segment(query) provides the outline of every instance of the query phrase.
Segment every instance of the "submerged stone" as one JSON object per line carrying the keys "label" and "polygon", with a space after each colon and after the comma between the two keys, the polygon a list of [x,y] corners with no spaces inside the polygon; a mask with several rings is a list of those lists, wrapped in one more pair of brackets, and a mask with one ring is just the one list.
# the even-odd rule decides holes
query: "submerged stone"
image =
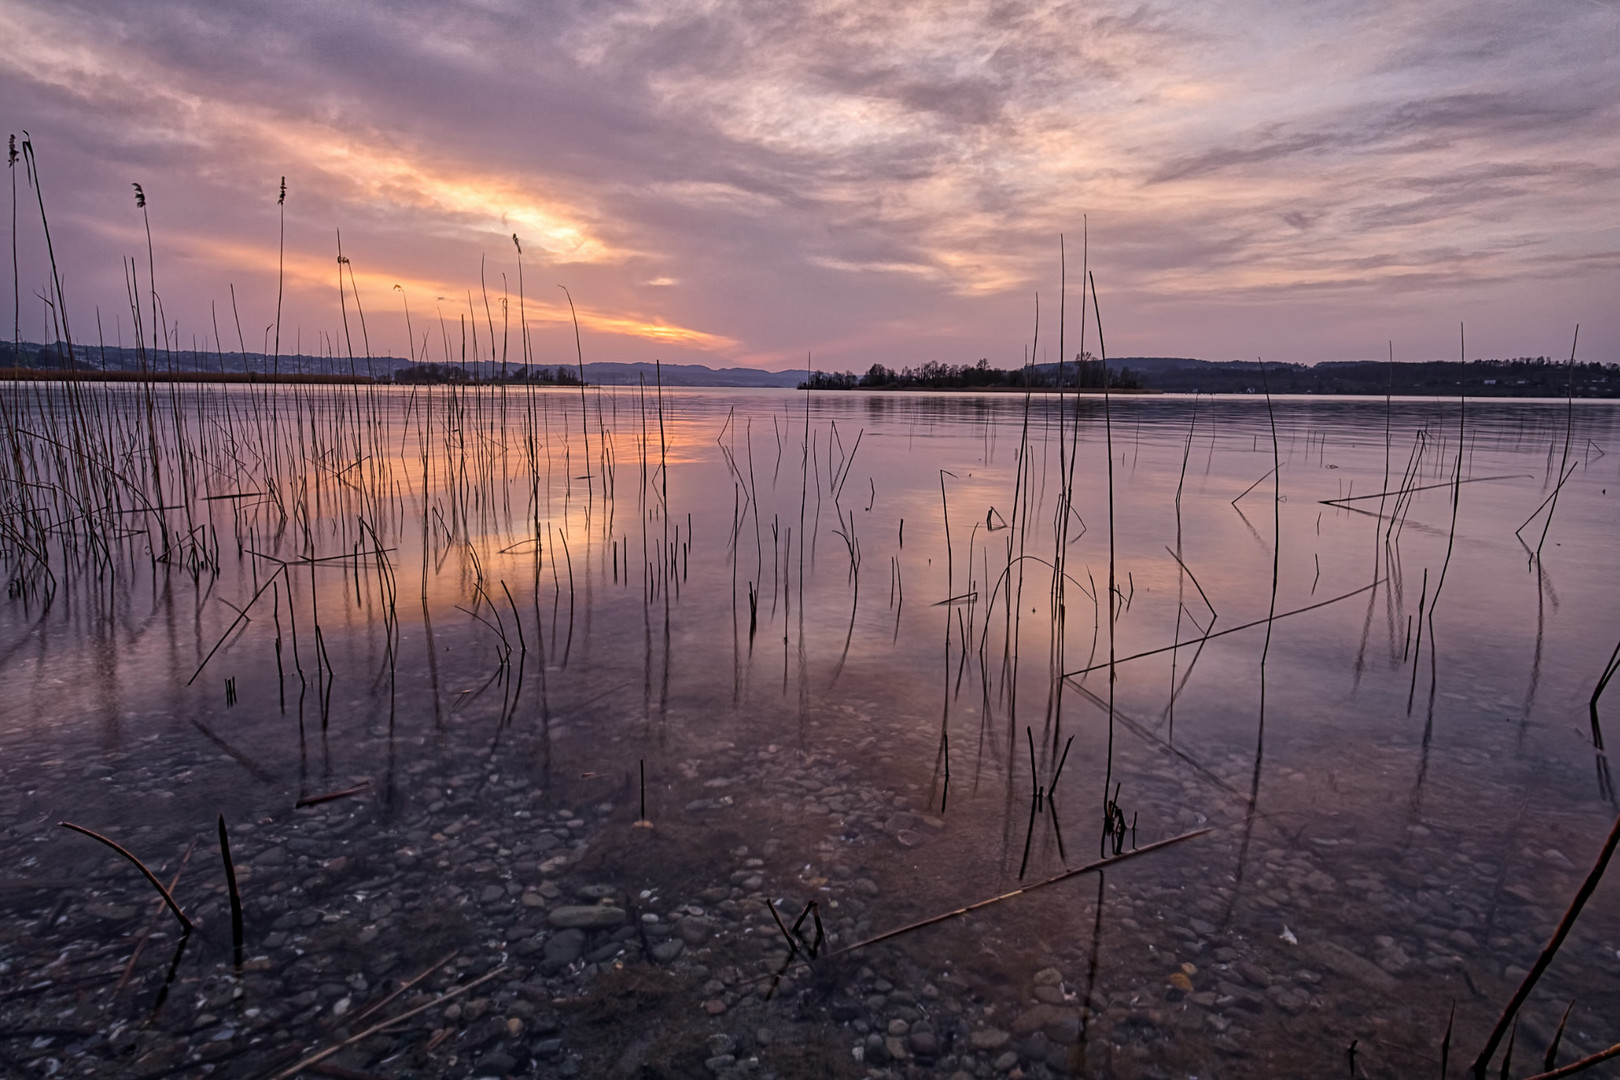
{"label": "submerged stone", "polygon": [[626,918],[626,913],[623,909],[606,905],[564,906],[553,909],[549,914],[548,920],[552,926],[559,928],[603,929],[622,925]]}

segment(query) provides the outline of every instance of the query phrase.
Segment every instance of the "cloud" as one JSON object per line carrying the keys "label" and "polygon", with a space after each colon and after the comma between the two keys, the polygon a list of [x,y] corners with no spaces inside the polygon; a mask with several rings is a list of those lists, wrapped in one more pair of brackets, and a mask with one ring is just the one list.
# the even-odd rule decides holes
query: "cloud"
{"label": "cloud", "polygon": [[[1091,230],[1090,262],[1118,306],[1110,334],[1140,352],[1335,358],[1358,354],[1366,325],[1439,342],[1459,305],[1519,303],[1528,310],[1516,335],[1563,334],[1568,308],[1611,292],[1620,173],[1620,58],[1612,52],[1620,11],[1597,3],[1547,14],[1502,0],[1336,0],[1295,10],[1247,0],[1190,5],[925,0],[891,9],[847,0],[670,0],[284,3],[153,0],[137,9],[93,0],[12,0],[0,10],[0,121],[33,131],[47,158],[72,276],[102,304],[119,302],[115,257],[140,243],[126,203],[131,178],[148,185],[174,311],[199,326],[222,279],[263,296],[265,243],[280,225],[267,193],[289,176],[288,241],[312,268],[297,317],[330,328],[339,316],[331,289],[318,287],[337,227],[362,274],[428,283],[436,294],[464,294],[481,272],[517,277],[511,233],[522,237],[530,297],[566,281],[610,352],[788,364],[812,349],[836,365],[1019,356],[1036,294],[1055,291],[1057,235]],[[1620,348],[1606,305],[1591,314],[1594,348]],[[1222,298],[1261,313],[1238,324],[1209,315]],[[1513,283],[1531,278],[1553,291],[1528,303]]]}

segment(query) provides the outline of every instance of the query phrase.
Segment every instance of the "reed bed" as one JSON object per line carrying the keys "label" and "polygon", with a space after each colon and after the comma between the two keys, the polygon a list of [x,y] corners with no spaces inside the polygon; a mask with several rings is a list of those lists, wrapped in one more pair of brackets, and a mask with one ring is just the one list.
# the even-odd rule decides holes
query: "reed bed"
{"label": "reed bed", "polygon": [[[1413,709],[1424,645],[1429,647],[1428,749],[1439,679],[1435,608],[1448,575],[1466,495],[1523,474],[1471,475],[1466,403],[1415,429],[1403,470],[1387,398],[1380,490],[1319,500],[1315,514],[1371,526],[1372,574],[1320,601],[1284,603],[1285,490],[1311,461],[1326,469],[1328,436],[1280,422],[1266,385],[1266,422],[1236,430],[1196,397],[1177,441],[1173,546],[1134,551],[1124,544],[1144,408],[1113,397],[1096,277],[1082,254],[1078,346],[1067,318],[1067,260],[1060,238],[1057,349],[1061,365],[1102,372],[1101,393],[1030,394],[986,427],[981,461],[930,462],[927,514],[907,548],[903,510],[870,463],[899,425],[875,420],[872,433],[810,394],[770,412],[777,459],[757,458],[751,415],[700,416],[655,367],[653,385],[612,392],[584,385],[584,334],[567,288],[578,388],[527,383],[389,387],[362,373],[373,357],[353,261],[335,235],[341,324],[328,335],[347,381],[283,378],[280,273],[269,370],[245,382],[187,380],[160,300],[149,221],[147,259],[126,261],[126,297],[142,366],[129,380],[0,382],[0,558],[22,627],[62,620],[115,636],[139,592],[184,591],[196,607],[185,685],[226,686],[226,706],[295,717],[299,764],[295,810],[366,796],[386,805],[400,797],[391,755],[360,783],[333,780],[320,764],[354,700],[368,702],[392,756],[399,713],[418,711],[444,739],[473,712],[492,712],[487,755],[493,769],[505,739],[555,723],[554,697],[575,673],[613,670],[641,693],[634,727],[599,775],[623,776],[641,844],[676,832],[657,803],[678,718],[683,614],[705,604],[730,605],[732,704],[741,707],[767,691],[794,715],[800,747],[850,682],[871,677],[869,651],[926,633],[939,665],[937,734],[928,720],[932,759],[926,805],[951,828],[995,791],[1004,820],[998,882],[1037,881],[830,951],[814,899],[789,923],[769,905],[790,965],[815,965],[1097,871],[1092,982],[1104,932],[1102,870],[1204,833],[1202,829],[1136,844],[1159,809],[1144,800],[1123,748],[1165,756],[1237,808],[1236,905],[1255,830],[1279,828],[1261,804],[1274,632],[1292,620],[1368,593],[1362,652],[1383,597],[1389,660]],[[1183,534],[1182,505],[1205,436],[1209,453],[1245,453],[1247,488],[1219,491],[1220,514],[1250,531],[1270,565],[1266,615],[1228,625],[1198,575],[1215,560]],[[1258,643],[1258,701],[1248,779],[1203,760],[1174,716],[1203,657],[1251,630]],[[437,357],[446,364],[506,364],[513,296],[491,295],[480,265],[480,302],[437,317]],[[1450,498],[1445,554],[1412,597],[1402,563],[1403,531],[1420,529],[1419,496],[1444,489]],[[1613,832],[1595,867],[1480,1055],[1488,1063],[1595,888],[1615,844]],[[1535,565],[1577,463],[1572,406],[1559,459],[1549,442],[1543,501],[1520,528],[1544,519]],[[1170,674],[1159,724],[1133,717],[1118,687],[1154,657]],[[721,459],[732,517],[687,487],[682,464],[698,445]],[[238,969],[250,938],[224,813],[216,821]],[[589,623],[609,608],[633,611],[641,633],[614,639],[615,666],[602,662]],[[83,357],[54,262],[49,303],[67,373]],[[1617,666],[1612,655],[1590,698],[1590,733],[1604,798],[1614,798],[1597,705]],[[67,824],[135,864],[186,932],[192,925],[172,892],[126,848],[87,827]],[[1169,635],[1142,623],[1142,598],[1173,578],[1175,599]],[[515,236],[518,357],[532,363],[521,244]],[[198,721],[198,731],[250,769],[278,779],[232,743],[233,732]],[[250,363],[233,290],[234,350],[214,332],[204,351]],[[432,356],[433,328],[419,342],[404,289],[398,289],[413,360]],[[294,1065],[291,1074],[414,1014],[406,1011]],[[400,606],[400,575],[416,573],[420,613]],[[33,148],[18,150],[48,230]],[[1244,514],[1269,495],[1273,511],[1269,538]],[[888,563],[887,601],[871,579],[871,558]],[[1028,362],[1043,355],[1038,297]],[[1068,856],[1095,838],[1100,858],[1077,865]],[[476,639],[476,660],[445,655]],[[771,582],[764,582],[765,536],[772,538]],[[1557,1076],[1555,1039],[1542,1071]]]}

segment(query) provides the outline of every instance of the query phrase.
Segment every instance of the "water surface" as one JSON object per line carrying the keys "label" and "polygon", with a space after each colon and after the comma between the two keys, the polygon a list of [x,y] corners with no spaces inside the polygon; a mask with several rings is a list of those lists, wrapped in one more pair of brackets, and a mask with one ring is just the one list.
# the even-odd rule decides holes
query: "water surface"
{"label": "water surface", "polygon": [[[696,1071],[774,1074],[1233,1076],[1341,1074],[1397,1076],[1432,1070],[1454,1004],[1453,1061],[1470,1061],[1589,867],[1615,814],[1587,704],[1615,645],[1620,456],[1613,405],[1575,402],[1046,396],[725,391],[8,387],[8,603],[0,617],[6,930],[0,933],[5,1060],[23,1074],[157,1075],[215,1060],[223,1075],[258,1075],[352,1034],[345,1019],[458,948],[459,957],[372,1020],[505,965],[458,1009],[444,1003],[331,1059],[374,1075],[684,1075]],[[1516,1061],[1538,1061],[1572,998],[1560,1061],[1620,1039],[1620,904],[1606,882],[1522,1013]],[[1211,833],[808,968],[789,952],[765,901],[793,920],[814,898],[829,949],[1205,826]],[[195,841],[175,895],[202,926],[184,950],[139,873],[101,846],[54,826],[65,818],[119,839],[167,881]],[[234,966],[215,815],[228,822],[245,905],[245,963]],[[554,924],[583,903],[624,911],[621,924],[570,932]]]}

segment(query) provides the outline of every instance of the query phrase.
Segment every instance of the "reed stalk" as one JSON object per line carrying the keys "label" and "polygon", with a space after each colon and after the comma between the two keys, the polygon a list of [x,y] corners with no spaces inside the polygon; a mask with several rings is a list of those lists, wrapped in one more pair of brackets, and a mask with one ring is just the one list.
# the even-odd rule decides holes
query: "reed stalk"
{"label": "reed stalk", "polygon": [[235,869],[230,850],[227,828],[223,812],[217,818],[217,828],[221,853],[228,889],[231,917],[234,964],[239,971],[243,960],[244,933],[242,906]]}
{"label": "reed stalk", "polygon": [[111,848],[135,866],[160,895],[185,932],[189,934],[194,927],[193,922],[185,914],[169,891],[143,862],[120,844],[101,834],[82,826],[61,820],[58,825],[87,836]]}
{"label": "reed stalk", "polygon": [[1504,1008],[1471,1069],[1476,1080],[1483,1080],[1490,1061],[1503,1036],[1540,978],[1550,965],[1603,876],[1620,840],[1620,816],[1617,816],[1592,866],[1536,961]]}

